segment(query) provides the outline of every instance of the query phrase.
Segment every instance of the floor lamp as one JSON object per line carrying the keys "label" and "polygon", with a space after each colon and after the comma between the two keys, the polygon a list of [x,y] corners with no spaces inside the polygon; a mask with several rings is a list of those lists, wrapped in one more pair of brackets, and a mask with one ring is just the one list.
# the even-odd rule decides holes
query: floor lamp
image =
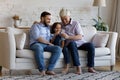
{"label": "floor lamp", "polygon": [[106,5],[106,0],[94,0],[93,5],[93,6],[97,6],[98,8],[98,21],[99,23],[100,11],[100,7],[105,7]]}

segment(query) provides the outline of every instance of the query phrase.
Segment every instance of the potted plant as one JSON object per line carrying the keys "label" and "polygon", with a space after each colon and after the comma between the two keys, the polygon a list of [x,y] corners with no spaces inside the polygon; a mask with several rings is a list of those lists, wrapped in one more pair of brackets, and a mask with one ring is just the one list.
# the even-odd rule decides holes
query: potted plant
{"label": "potted plant", "polygon": [[102,21],[101,17],[98,17],[98,20],[94,19],[92,20],[95,21],[96,24],[92,26],[94,26],[98,31],[109,31],[109,29],[108,25],[104,22]]}

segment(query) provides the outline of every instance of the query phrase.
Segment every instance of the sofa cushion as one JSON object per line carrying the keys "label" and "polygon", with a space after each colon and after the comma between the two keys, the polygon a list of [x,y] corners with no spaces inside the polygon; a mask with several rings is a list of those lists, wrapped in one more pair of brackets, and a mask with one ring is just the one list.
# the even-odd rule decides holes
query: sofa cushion
{"label": "sofa cushion", "polygon": [[109,35],[110,34],[95,34],[94,39],[93,37],[92,43],[93,43],[95,47],[105,47],[108,41]]}
{"label": "sofa cushion", "polygon": [[22,34],[15,34],[16,47],[16,48],[20,50],[24,48],[26,38],[26,34],[24,33],[20,33]]}
{"label": "sofa cushion", "polygon": [[[102,47],[98,48],[95,48],[95,57],[103,56],[111,54],[110,53],[110,49],[106,47]],[[79,55],[79,56],[83,58],[84,57],[86,57],[87,53],[87,51],[79,50],[78,49]]]}
{"label": "sofa cushion", "polygon": [[[19,58],[30,58],[34,59],[34,52],[32,50],[24,49],[22,50],[17,50],[16,52],[16,56]],[[95,48],[95,57],[109,55],[110,53],[110,52],[109,48],[104,48],[100,47],[102,48]],[[86,57],[87,53],[87,51],[79,50],[78,50],[80,58],[81,57]],[[48,52],[44,52],[44,58],[50,58],[51,54]],[[63,58],[63,53],[61,53],[60,58]]]}
{"label": "sofa cushion", "polygon": [[84,34],[84,38],[87,42],[91,42],[92,40],[92,39],[97,32],[96,28],[92,26],[84,26],[86,27],[82,27],[83,33]]}
{"label": "sofa cushion", "polygon": [[[31,50],[27,49],[24,49],[20,50],[16,50],[16,57],[23,58],[34,58],[34,52]],[[44,52],[44,58],[50,58],[51,54],[50,52]],[[61,52],[60,58],[63,58],[63,54]]]}

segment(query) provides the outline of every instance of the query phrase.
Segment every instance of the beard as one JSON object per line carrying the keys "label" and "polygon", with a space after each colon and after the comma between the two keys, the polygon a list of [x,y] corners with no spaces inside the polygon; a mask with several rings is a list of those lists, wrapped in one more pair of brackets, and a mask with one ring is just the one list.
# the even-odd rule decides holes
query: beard
{"label": "beard", "polygon": [[49,23],[48,23],[44,21],[44,24],[46,27],[49,26]]}

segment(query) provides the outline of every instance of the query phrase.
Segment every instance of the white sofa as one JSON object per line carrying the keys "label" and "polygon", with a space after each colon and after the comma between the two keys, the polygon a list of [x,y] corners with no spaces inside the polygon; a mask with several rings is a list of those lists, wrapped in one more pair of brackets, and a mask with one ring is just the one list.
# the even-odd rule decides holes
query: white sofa
{"label": "white sofa", "polygon": [[[20,69],[18,70],[23,69],[36,69],[37,67],[34,57],[34,53],[33,51],[29,49],[29,29],[21,29],[8,27],[5,32],[0,32],[0,66],[2,66],[9,69],[9,70]],[[110,67],[112,71],[114,64],[115,66],[115,49],[116,45],[117,37],[118,36],[116,32],[97,32],[95,28],[90,26],[85,26],[87,27],[82,27],[84,35],[86,41],[92,41],[92,40],[94,37],[96,33],[103,34],[109,34],[109,38],[105,47],[101,47],[95,48],[95,66],[110,66]],[[17,51],[16,46],[15,36],[13,35],[22,33],[25,32],[27,35],[25,44],[24,49],[20,50],[18,50]],[[85,67],[87,63],[86,54],[87,53],[86,51],[78,50],[79,51],[80,61],[82,68],[84,65]],[[61,55],[58,61],[56,66],[54,67],[57,68],[62,68],[64,65],[63,55],[61,52]],[[44,52],[45,61],[47,64],[48,58],[49,60],[50,54],[48,52]]]}

